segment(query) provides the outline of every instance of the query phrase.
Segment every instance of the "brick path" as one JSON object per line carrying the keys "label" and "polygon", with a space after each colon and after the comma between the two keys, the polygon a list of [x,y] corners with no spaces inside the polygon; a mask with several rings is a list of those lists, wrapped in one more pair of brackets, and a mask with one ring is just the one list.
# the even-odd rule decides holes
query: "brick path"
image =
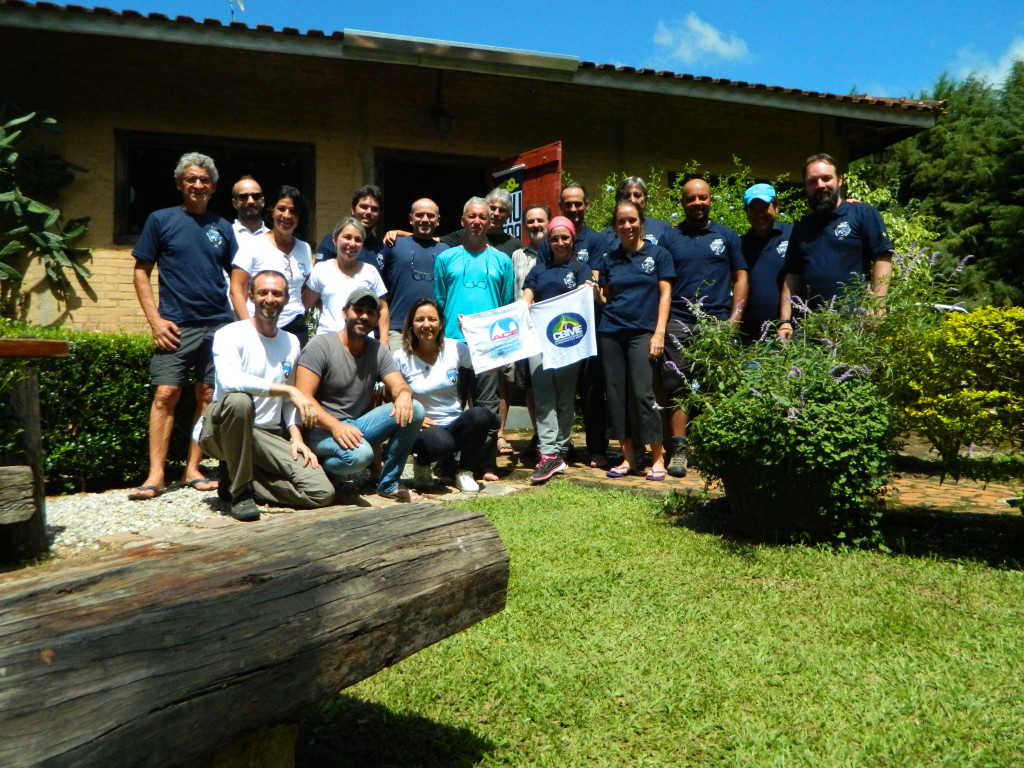
{"label": "brick path", "polygon": [[[889,509],[912,509],[934,511],[963,512],[1020,516],[1020,510],[1007,504],[1007,500],[1016,496],[1019,486],[991,483],[985,484],[965,479],[955,482],[951,478],[942,483],[939,477],[916,474],[904,474],[894,479],[886,504]],[[582,484],[595,487],[630,489],[647,494],[666,495],[673,490],[701,492],[704,487],[704,479],[697,470],[691,470],[685,478],[679,479],[668,477],[662,482],[647,481],[642,475],[616,479],[607,478],[604,471],[573,465],[562,475]],[[499,457],[499,474],[509,473],[504,480],[519,484],[526,484],[534,467],[524,465],[517,455],[510,457]],[[510,438],[517,451],[526,446],[528,435],[511,434]],[[722,496],[721,486],[710,488],[711,496]],[[573,441],[578,445],[583,444],[582,435]]]}

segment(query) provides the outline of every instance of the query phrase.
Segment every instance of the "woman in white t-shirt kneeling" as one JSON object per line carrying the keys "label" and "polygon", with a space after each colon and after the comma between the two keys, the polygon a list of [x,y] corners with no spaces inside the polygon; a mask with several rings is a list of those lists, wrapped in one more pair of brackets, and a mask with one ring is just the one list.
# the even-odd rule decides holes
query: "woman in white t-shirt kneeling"
{"label": "woman in white t-shirt kneeling", "polygon": [[472,368],[469,351],[465,343],[453,340],[445,341],[443,322],[436,302],[428,297],[415,301],[404,322],[402,334],[403,347],[394,353],[395,362],[412,389],[414,398],[422,404],[426,412],[422,430],[411,452],[415,455],[414,482],[417,487],[428,487],[433,484],[431,465],[436,462],[453,464],[458,453],[455,485],[461,492],[475,492],[480,489],[475,477],[494,482],[497,478],[482,472],[488,462],[485,454],[488,431],[498,428],[498,418],[485,407],[474,407],[464,410],[458,394],[459,368]]}

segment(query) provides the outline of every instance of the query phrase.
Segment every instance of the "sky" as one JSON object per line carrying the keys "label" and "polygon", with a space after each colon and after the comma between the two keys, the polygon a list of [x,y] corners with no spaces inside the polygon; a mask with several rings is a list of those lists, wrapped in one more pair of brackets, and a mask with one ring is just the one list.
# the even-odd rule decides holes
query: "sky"
{"label": "sky", "polygon": [[704,4],[643,0],[546,3],[385,0],[351,3],[322,0],[113,0],[97,3],[101,7],[230,22],[232,8],[235,20],[254,28],[257,24],[330,32],[351,29],[573,56],[582,61],[639,67],[840,94],[861,93],[877,96],[917,98],[945,72],[960,79],[974,73],[999,86],[1013,60],[1024,59],[1024,2],[1020,0],[979,0],[973,4],[946,0],[861,0],[855,3],[783,1],[765,4],[727,0]]}

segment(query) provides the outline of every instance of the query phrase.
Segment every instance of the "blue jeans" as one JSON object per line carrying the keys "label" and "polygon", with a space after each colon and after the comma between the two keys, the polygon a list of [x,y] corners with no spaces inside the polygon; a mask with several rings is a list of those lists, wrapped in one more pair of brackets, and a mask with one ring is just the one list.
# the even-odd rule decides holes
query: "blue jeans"
{"label": "blue jeans", "polygon": [[392,404],[386,403],[353,420],[343,422],[359,429],[362,433],[362,439],[355,449],[342,448],[329,432],[319,427],[312,428],[308,435],[308,442],[320,461],[328,476],[333,480],[340,480],[357,473],[369,466],[373,459],[373,447],[389,441],[383,452],[383,464],[377,487],[378,492],[388,494],[396,492],[399,487],[399,480],[412,446],[419,434],[425,414],[422,405],[413,400],[413,418],[407,426],[401,428],[391,415]]}

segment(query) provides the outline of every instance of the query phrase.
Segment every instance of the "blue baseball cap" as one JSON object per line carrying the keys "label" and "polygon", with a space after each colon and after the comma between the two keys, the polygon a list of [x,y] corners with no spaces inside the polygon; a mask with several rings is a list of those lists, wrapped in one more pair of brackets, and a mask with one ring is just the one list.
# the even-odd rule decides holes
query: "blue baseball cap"
{"label": "blue baseball cap", "polygon": [[760,200],[768,204],[775,200],[777,196],[775,189],[769,184],[764,183],[760,183],[752,186],[747,189],[744,194],[744,206],[747,207],[755,200]]}

